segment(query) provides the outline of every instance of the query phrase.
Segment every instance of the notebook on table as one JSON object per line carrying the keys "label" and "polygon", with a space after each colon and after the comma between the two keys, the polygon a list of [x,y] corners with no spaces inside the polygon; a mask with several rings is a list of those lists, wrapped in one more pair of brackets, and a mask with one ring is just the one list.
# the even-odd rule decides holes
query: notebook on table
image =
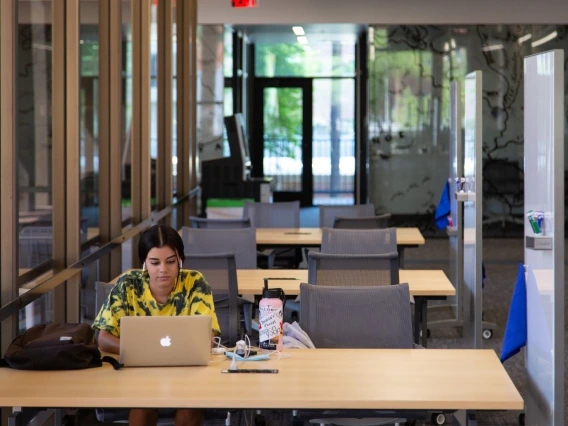
{"label": "notebook on table", "polygon": [[120,321],[120,330],[121,328],[119,362],[126,367],[145,366],[201,366],[209,364],[211,349],[211,340],[212,320],[210,316],[130,316],[122,317]]}

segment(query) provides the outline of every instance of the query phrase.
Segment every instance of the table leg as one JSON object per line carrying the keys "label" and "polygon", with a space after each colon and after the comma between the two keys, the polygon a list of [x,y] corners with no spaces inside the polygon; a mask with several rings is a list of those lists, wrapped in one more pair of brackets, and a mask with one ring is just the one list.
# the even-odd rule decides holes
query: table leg
{"label": "table leg", "polygon": [[403,246],[399,246],[398,248],[399,264],[399,268],[402,269],[404,268],[404,248]]}
{"label": "table leg", "polygon": [[474,411],[459,410],[453,413],[453,426],[476,426],[478,425],[475,413]]}
{"label": "table leg", "polygon": [[422,335],[421,340],[421,344],[425,349],[427,346],[427,300],[423,298],[418,298],[421,299],[421,327]]}
{"label": "table leg", "polygon": [[415,305],[414,327],[414,343],[418,345],[419,343],[420,345],[420,327],[421,307],[422,301],[420,297],[415,297],[415,302],[414,307]]}

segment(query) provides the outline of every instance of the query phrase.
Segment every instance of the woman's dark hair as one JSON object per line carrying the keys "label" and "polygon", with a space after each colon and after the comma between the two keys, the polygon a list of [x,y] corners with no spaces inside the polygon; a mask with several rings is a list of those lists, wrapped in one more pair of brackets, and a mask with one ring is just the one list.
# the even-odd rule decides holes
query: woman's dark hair
{"label": "woman's dark hair", "polygon": [[165,225],[154,225],[143,232],[141,235],[138,246],[138,255],[141,263],[145,262],[150,250],[154,248],[161,248],[167,246],[174,250],[182,262],[185,260],[184,249],[184,245],[182,239],[176,230],[169,226]]}

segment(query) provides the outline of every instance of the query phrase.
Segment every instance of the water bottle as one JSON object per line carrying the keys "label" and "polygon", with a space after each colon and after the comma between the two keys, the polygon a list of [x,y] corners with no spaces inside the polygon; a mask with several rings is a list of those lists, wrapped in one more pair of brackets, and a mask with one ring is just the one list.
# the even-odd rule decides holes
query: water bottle
{"label": "water bottle", "polygon": [[264,279],[264,288],[262,294],[262,298],[259,303],[259,345],[261,349],[282,351],[283,329],[283,311],[285,299],[284,291],[280,288],[268,289],[268,279]]}

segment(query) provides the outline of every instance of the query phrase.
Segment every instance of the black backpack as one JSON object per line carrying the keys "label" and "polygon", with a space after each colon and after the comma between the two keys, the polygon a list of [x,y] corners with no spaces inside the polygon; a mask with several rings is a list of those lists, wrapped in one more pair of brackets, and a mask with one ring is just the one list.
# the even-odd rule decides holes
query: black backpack
{"label": "black backpack", "polygon": [[88,324],[82,323],[76,324],[58,323],[33,326],[14,339],[9,346],[3,359],[0,359],[0,366],[7,366],[15,369],[28,370],[70,370],[100,367],[103,361],[109,362],[116,368],[118,362],[112,357],[101,358],[101,354],[94,340],[94,331]]}

